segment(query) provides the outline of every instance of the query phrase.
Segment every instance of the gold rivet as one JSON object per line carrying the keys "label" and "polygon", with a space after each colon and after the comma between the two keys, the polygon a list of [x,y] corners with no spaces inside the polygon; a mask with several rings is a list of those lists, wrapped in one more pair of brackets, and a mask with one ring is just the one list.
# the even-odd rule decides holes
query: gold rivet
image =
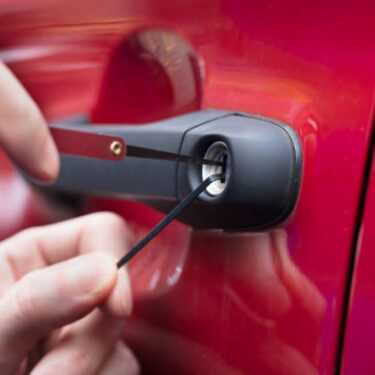
{"label": "gold rivet", "polygon": [[110,146],[110,150],[113,155],[116,156],[120,156],[122,154],[123,146],[120,141],[113,141]]}

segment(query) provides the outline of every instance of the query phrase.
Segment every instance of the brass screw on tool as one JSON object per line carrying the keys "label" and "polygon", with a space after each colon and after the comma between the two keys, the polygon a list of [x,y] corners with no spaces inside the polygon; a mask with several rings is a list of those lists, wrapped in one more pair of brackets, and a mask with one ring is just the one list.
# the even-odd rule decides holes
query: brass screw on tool
{"label": "brass screw on tool", "polygon": [[110,150],[113,155],[116,156],[120,156],[123,150],[123,148],[122,144],[118,141],[113,141],[110,146]]}

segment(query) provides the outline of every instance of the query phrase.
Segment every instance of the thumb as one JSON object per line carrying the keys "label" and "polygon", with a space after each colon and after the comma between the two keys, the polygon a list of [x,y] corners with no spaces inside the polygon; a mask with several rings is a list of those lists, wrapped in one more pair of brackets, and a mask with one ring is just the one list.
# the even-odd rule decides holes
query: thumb
{"label": "thumb", "polygon": [[93,253],[85,255],[42,269],[34,271],[28,274],[15,284],[12,288],[0,301],[0,370],[1,374],[13,373],[23,358],[32,347],[36,341],[54,329],[61,327],[82,317],[99,305],[108,297],[112,290],[116,281],[117,271],[113,258],[101,253]]}
{"label": "thumb", "polygon": [[18,164],[22,168],[32,176],[46,182],[50,182],[56,179],[59,167],[59,159],[57,150],[44,119],[36,104],[9,69],[4,64],[0,62],[0,95],[1,99],[0,104],[0,144],[5,150]]}

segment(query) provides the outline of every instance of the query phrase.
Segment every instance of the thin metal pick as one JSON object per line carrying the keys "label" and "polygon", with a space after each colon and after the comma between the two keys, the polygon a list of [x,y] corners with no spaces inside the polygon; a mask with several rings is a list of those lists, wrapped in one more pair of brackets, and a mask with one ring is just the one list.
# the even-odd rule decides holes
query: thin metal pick
{"label": "thin metal pick", "polygon": [[123,257],[117,262],[117,269],[124,265],[132,258],[154,238],[158,234],[169,224],[187,207],[212,183],[226,176],[223,174],[217,174],[211,176],[206,179],[194,190],[181,201],[176,207],[143,238]]}

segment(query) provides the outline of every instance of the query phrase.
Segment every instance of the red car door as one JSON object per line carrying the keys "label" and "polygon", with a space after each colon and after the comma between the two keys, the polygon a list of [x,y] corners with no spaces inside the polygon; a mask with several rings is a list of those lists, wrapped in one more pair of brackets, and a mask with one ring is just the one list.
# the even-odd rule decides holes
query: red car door
{"label": "red car door", "polygon": [[[141,124],[207,108],[235,110],[279,120],[291,126],[298,135],[303,149],[303,181],[296,210],[289,220],[279,227],[260,233],[222,233],[215,231],[193,231],[178,222],[173,223],[129,264],[136,304],[133,317],[126,326],[125,338],[139,359],[144,373],[213,374],[331,374],[340,368],[352,267],[358,233],[372,127],[374,101],[375,29],[370,4],[355,2],[295,2],[228,0],[196,0],[167,2],[163,0],[96,0],[79,2],[71,0],[0,0],[0,57],[16,74],[37,102],[48,120],[84,113],[99,123]],[[22,228],[61,219],[74,213],[105,209],[121,213],[139,238],[160,219],[161,214],[140,204],[116,200],[90,199],[73,208],[48,201],[33,190],[22,180],[3,154],[0,163],[0,233],[3,238]],[[359,309],[366,308],[362,300],[353,299]]]}

